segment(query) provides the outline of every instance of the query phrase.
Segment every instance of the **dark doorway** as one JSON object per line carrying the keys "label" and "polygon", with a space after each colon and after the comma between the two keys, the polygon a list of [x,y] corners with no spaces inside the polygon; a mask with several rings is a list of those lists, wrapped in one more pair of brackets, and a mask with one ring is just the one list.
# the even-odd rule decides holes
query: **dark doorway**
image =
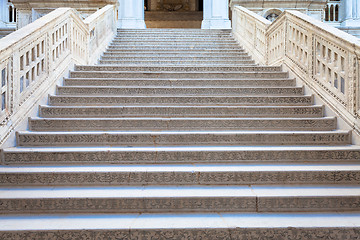
{"label": "dark doorway", "polygon": [[203,11],[203,0],[198,0],[198,11]]}
{"label": "dark doorway", "polygon": [[144,10],[147,11],[149,10],[148,4],[148,0],[144,0]]}

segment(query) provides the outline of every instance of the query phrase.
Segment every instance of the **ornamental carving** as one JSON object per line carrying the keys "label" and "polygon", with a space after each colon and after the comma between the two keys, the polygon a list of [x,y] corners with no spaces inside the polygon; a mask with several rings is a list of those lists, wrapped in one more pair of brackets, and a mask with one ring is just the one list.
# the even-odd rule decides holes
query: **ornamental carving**
{"label": "ornamental carving", "polygon": [[159,2],[158,0],[157,9],[159,11],[190,11],[189,0],[160,0]]}

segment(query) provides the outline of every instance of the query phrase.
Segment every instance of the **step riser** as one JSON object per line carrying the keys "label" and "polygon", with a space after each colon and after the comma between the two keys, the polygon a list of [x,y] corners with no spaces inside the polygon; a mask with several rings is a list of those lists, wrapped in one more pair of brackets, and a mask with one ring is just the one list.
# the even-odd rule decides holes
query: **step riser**
{"label": "step riser", "polygon": [[[132,131],[136,130],[140,131],[145,130],[187,130],[192,130],[196,129],[203,130],[261,130],[277,130],[282,129],[285,131],[289,130],[318,131],[331,131],[336,129],[336,119],[332,118],[318,118],[302,119],[296,118],[292,119],[282,118],[237,118],[233,119],[219,118],[181,119],[172,118],[138,119],[130,118],[108,119],[43,119],[39,118],[37,119],[30,119],[30,129],[34,131],[61,130],[83,130],[90,131],[92,128],[94,131],[101,130],[127,130]],[[335,137],[338,134],[333,133]],[[259,136],[259,141],[261,140]]]}
{"label": "step riser", "polygon": [[294,171],[288,172],[284,171],[244,172],[229,171],[223,172],[155,172],[147,171],[145,172],[68,172],[56,173],[52,172],[44,173],[12,173],[0,174],[0,186],[4,187],[31,186],[114,186],[154,186],[177,185],[281,185],[304,184],[308,185],[335,184],[343,184],[360,185],[360,171]]}
{"label": "step riser", "polygon": [[259,79],[239,80],[213,80],[209,79],[199,80],[194,81],[192,80],[162,79],[164,80],[148,79],[130,79],[132,80],[124,79],[104,79],[74,78],[64,79],[64,86],[106,86],[129,87],[201,87],[205,86],[210,87],[281,87],[294,87],[296,82],[292,79],[258,80]]}
{"label": "step riser", "polygon": [[[271,142],[271,145],[314,145],[314,141],[318,145],[345,145],[350,144],[351,135],[343,133],[300,134],[294,133],[293,135],[285,134],[186,134],[167,134],[167,135],[132,133],[126,134],[106,133],[90,134],[92,133],[74,134],[69,133],[65,134],[43,134],[39,133],[27,134],[18,133],[18,146],[21,146],[98,146],[154,146],[158,145],[165,146],[208,146],[214,145],[218,146],[241,145],[248,145],[252,146],[257,145],[267,145]],[[53,131],[58,130],[54,127]],[[95,130],[97,127],[91,128]]]}
{"label": "step riser", "polygon": [[116,56],[120,55],[121,56],[155,56],[155,57],[159,55],[162,56],[174,56],[187,57],[185,56],[194,57],[224,57],[228,56],[232,57],[243,56],[249,56],[245,51],[241,50],[222,51],[220,50],[208,50],[205,52],[201,50],[191,49],[193,50],[184,50],[172,49],[164,51],[163,50],[149,49],[145,49],[140,51],[138,50],[129,50],[131,49],[123,50],[110,49],[104,53],[103,56],[112,56],[110,55]]}
{"label": "step riser", "polygon": [[92,97],[68,96],[50,96],[49,100],[50,104],[56,106],[70,105],[97,106],[100,104],[104,106],[112,106],[121,104],[125,106],[144,104],[148,104],[152,106],[157,105],[166,105],[170,104],[178,106],[179,105],[193,105],[195,106],[210,105],[239,106],[237,105],[259,106],[263,105],[282,106],[312,105],[313,101],[312,96],[284,97],[279,96],[275,97],[210,97],[195,97],[190,96],[184,97],[159,97],[155,98],[151,97],[104,97],[96,96]]}
{"label": "step riser", "polygon": [[204,39],[200,40],[200,38],[196,39],[184,39],[186,38],[178,39],[170,39],[164,40],[156,38],[150,39],[152,38],[144,40],[145,39],[127,39],[115,40],[111,42],[110,46],[123,45],[145,45],[162,46],[167,45],[165,46],[178,45],[191,45],[218,46],[228,45],[230,46],[234,45],[241,47],[236,41],[230,38],[228,39],[220,39],[220,40],[215,38],[211,39]]}
{"label": "step riser", "polygon": [[202,57],[190,55],[188,57],[178,56],[179,57],[168,55],[170,56],[164,55],[166,56],[147,55],[147,56],[143,54],[144,55],[135,56],[129,55],[125,57],[117,56],[112,57],[110,56],[102,56],[102,61],[121,61],[125,62],[138,61],[170,61],[168,62],[174,61],[178,61],[189,62],[193,61],[206,62],[219,62],[228,61],[232,63],[247,61],[253,61],[250,57],[245,55],[242,57],[237,56],[235,57],[224,56]]}
{"label": "step riser", "polygon": [[238,46],[236,45],[232,46],[230,45],[218,46],[198,45],[190,46],[192,45],[182,45],[166,46],[142,45],[111,45],[107,47],[110,50],[128,50],[130,49],[134,51],[141,51],[148,50],[146,51],[157,50],[165,51],[169,50],[182,51],[180,50],[189,51],[195,50],[206,51],[210,50],[225,51],[238,51],[242,49]]}
{"label": "step riser", "polygon": [[223,96],[230,95],[243,95],[247,94],[254,95],[272,95],[270,96],[279,95],[303,95],[303,88],[144,88],[146,87],[138,88],[126,88],[104,87],[57,87],[57,94],[62,95],[103,95],[107,96],[114,95],[152,95],[155,97],[158,95],[162,96],[187,95],[210,95],[214,96],[219,95]]}
{"label": "step riser", "polygon": [[74,117],[72,118],[81,117],[105,117],[164,117],[231,117],[291,117],[295,118],[310,117],[323,117],[323,107],[302,107],[280,108],[273,107],[269,108],[229,107],[209,107],[199,108],[193,107],[189,108],[183,107],[137,107],[103,108],[99,107],[95,108],[55,108],[43,106],[40,109],[40,117],[50,118],[53,117]]}
{"label": "step riser", "polygon": [[69,239],[87,240],[92,239],[112,239],[115,235],[117,239],[165,239],[165,236],[171,236],[171,239],[182,239],[186,236],[191,239],[215,240],[213,239],[233,240],[235,235],[239,239],[261,239],[266,236],[272,239],[280,240],[297,239],[308,239],[317,240],[324,239],[324,236],[330,236],[334,239],[344,239],[344,235],[348,239],[356,239],[360,234],[360,227],[310,227],[306,228],[302,227],[277,228],[273,227],[269,228],[236,228],[232,227],[226,228],[187,228],[183,229],[178,227],[174,228],[148,229],[135,229],[133,227],[124,230],[122,229],[110,230],[106,229],[76,230],[51,230],[47,231],[41,230],[9,231],[4,231],[0,232],[0,238],[3,239],[22,240],[27,239],[51,239],[55,236],[69,236]]}
{"label": "step riser", "polygon": [[359,203],[360,197],[356,196],[350,197],[335,196],[315,197],[310,196],[298,198],[292,196],[286,197],[250,197],[188,197],[166,198],[147,197],[145,198],[79,198],[19,199],[0,199],[0,214],[35,214],[74,213],[147,213],[182,212],[182,213],[191,212],[292,212],[310,212],[315,211],[319,212],[334,211],[360,211]]}
{"label": "step riser", "polygon": [[130,72],[110,72],[86,71],[80,72],[82,71],[71,72],[69,77],[76,78],[129,78],[127,79],[136,78],[147,78],[145,79],[154,78],[155,80],[160,79],[170,79],[168,78],[177,79],[196,79],[200,78],[211,79],[219,79],[223,78],[228,79],[234,79],[238,80],[244,78],[251,78],[268,79],[272,79],[287,78],[289,73],[283,72],[263,72],[265,73],[257,72],[236,72],[232,73],[224,72],[157,72],[149,70],[148,72]]}
{"label": "step riser", "polygon": [[218,71],[224,72],[228,71],[233,72],[254,72],[263,73],[270,72],[275,74],[279,72],[281,73],[281,67],[257,66],[239,66],[235,67],[229,66],[231,67],[225,66],[208,67],[196,66],[182,66],[178,67],[174,66],[150,67],[142,66],[144,67],[120,66],[113,66],[97,65],[95,66],[76,66],[76,71],[114,71],[112,72],[121,71],[130,71],[137,72],[146,71],[151,72],[155,71],[159,72],[159,71],[163,72],[167,71],[186,72],[200,72],[204,71],[213,72],[220,72]]}
{"label": "step riser", "polygon": [[289,150],[278,151],[276,150],[271,151],[267,150],[241,151],[210,151],[206,150],[200,151],[151,151],[131,151],[119,152],[108,150],[103,151],[99,150],[94,152],[90,151],[83,152],[77,151],[61,152],[55,150],[48,152],[28,152],[20,153],[8,151],[4,151],[3,163],[7,165],[56,165],[93,164],[97,165],[112,164],[194,164],[198,163],[211,164],[217,164],[255,163],[259,164],[276,163],[303,163],[303,161],[317,163],[358,163],[360,156],[360,151],[344,150],[298,150],[289,148]]}
{"label": "step riser", "polygon": [[205,61],[200,60],[196,61],[184,61],[180,60],[180,61],[176,60],[158,61],[154,60],[144,61],[139,60],[139,61],[128,61],[106,60],[100,60],[99,63],[101,64],[108,65],[112,64],[113,65],[141,65],[139,66],[148,65],[174,65],[178,66],[185,65],[190,65],[194,64],[201,65],[207,65],[211,66],[218,65],[222,66],[225,64],[233,66],[242,65],[255,65],[255,62],[251,60],[239,61],[228,61],[224,60],[218,61],[220,60],[210,61],[207,60]]}
{"label": "step riser", "polygon": [[132,80],[124,79],[99,79],[91,78],[93,79],[85,78],[78,79],[72,78],[64,78],[64,86],[116,86],[123,87],[128,86],[139,87],[150,86],[173,87],[194,87],[196,86],[201,87],[205,86],[210,87],[255,87],[253,86],[262,87],[291,87],[295,86],[295,79],[249,79],[231,80],[223,79],[219,80],[215,79],[197,79],[196,81],[192,80],[181,79],[165,79],[161,80],[151,79],[130,79]]}

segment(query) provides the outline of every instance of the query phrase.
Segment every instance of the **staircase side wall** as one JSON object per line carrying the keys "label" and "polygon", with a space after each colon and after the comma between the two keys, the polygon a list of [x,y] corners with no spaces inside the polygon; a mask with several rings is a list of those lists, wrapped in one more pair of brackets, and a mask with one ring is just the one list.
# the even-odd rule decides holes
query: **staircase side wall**
{"label": "staircase side wall", "polygon": [[28,129],[27,118],[37,114],[39,104],[46,104],[48,94],[55,93],[56,85],[78,64],[94,64],[115,34],[116,30],[116,20],[115,7],[109,5],[90,16],[84,21],[75,10],[68,8],[60,8],[0,40],[0,85],[1,89],[0,96],[0,143],[2,147],[15,145],[15,131]]}
{"label": "staircase side wall", "polygon": [[319,21],[297,11],[286,11],[275,21],[271,24],[266,24],[265,20],[253,17],[250,17],[251,12],[245,8],[236,6],[233,10],[233,20],[235,23],[233,29],[233,33],[239,42],[254,58],[259,64],[280,65],[308,87],[337,115],[341,117],[349,127],[354,130],[358,137],[360,133],[360,43],[359,39],[344,32]]}

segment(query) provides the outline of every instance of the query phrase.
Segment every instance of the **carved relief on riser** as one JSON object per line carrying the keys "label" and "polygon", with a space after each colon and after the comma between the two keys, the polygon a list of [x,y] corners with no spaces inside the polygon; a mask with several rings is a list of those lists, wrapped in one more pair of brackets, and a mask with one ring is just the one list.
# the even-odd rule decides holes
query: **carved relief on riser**
{"label": "carved relief on riser", "polygon": [[71,87],[58,87],[56,92],[60,95],[92,95],[90,96],[98,95],[103,95],[107,96],[114,95],[158,95],[163,96],[170,95],[168,96],[181,95],[210,95],[214,96],[219,95],[242,95],[246,94],[257,95],[285,95],[289,96],[296,95],[303,95],[303,88],[299,87],[268,87],[264,88],[260,87],[252,88],[240,88],[230,87],[232,88],[220,87],[216,88],[212,87],[191,87],[182,88],[168,87],[141,87],[143,88],[135,87],[105,87],[79,87],[73,86]]}
{"label": "carved relief on riser", "polygon": [[143,106],[133,107],[59,107],[41,106],[40,111],[40,116],[45,118],[56,117],[82,117],[86,118],[97,117],[140,117],[144,116],[171,117],[245,117],[268,117],[272,116],[283,117],[323,117],[323,108],[320,106],[296,107],[236,107],[237,106],[229,107],[187,107],[150,107]]}
{"label": "carved relief on riser", "polygon": [[285,97],[281,96],[267,97],[260,96],[234,97],[206,97],[208,96],[200,97],[190,96],[180,97],[169,97],[171,96],[163,97],[159,96],[155,98],[153,97],[104,97],[96,96],[92,97],[84,96],[50,96],[49,99],[51,105],[67,105],[100,106],[109,106],[121,104],[126,105],[137,105],[141,104],[158,105],[172,104],[177,105],[205,105],[209,104],[224,105],[249,105],[253,106],[268,105],[279,106],[292,105],[311,105],[313,100],[311,96],[303,96]]}
{"label": "carved relief on riser", "polygon": [[140,67],[124,66],[106,66],[99,65],[95,66],[76,66],[76,71],[74,72],[81,71],[85,72],[88,71],[98,71],[100,74],[102,71],[107,72],[112,72],[116,73],[119,71],[130,71],[137,72],[141,71],[152,72],[164,72],[169,71],[174,72],[172,71],[181,72],[199,72],[204,71],[217,72],[221,71],[226,72],[251,72],[262,73],[269,72],[272,74],[281,73],[281,67],[259,66],[248,66],[226,67],[227,66],[221,67],[199,67],[195,66],[179,67],[169,67],[165,66],[159,67],[148,67],[144,66]]}
{"label": "carved relief on riser", "polygon": [[218,150],[214,151],[202,150],[188,152],[180,151],[166,151],[149,149],[149,151],[140,150],[134,151],[127,150],[125,151],[108,150],[108,149],[96,151],[55,151],[43,152],[39,151],[31,152],[33,151],[13,152],[8,150],[4,150],[4,154],[3,163],[7,165],[12,164],[40,164],[44,165],[55,164],[108,164],[152,164],[156,163],[169,164],[200,163],[269,163],[280,162],[278,163],[295,162],[300,163],[305,162],[324,162],[328,163],[335,162],[357,162],[360,158],[360,149],[356,150],[343,150],[339,149],[329,149],[319,150],[315,149],[295,150],[248,150],[226,151]]}
{"label": "carved relief on riser", "polygon": [[[159,145],[163,146],[180,145],[215,145],[219,146],[234,145],[267,145],[270,143],[273,145],[345,145],[350,144],[351,139],[351,135],[346,133],[295,134],[297,133],[283,134],[214,134],[210,133],[202,134],[157,134],[155,131],[153,134],[133,133],[124,134],[108,133],[89,134],[85,133],[77,134],[53,134],[49,133],[45,134],[23,134],[19,133],[17,137],[19,146],[102,146],[106,145],[119,146],[150,146]],[[54,131],[58,130],[54,127]],[[90,129],[97,129],[95,127]]]}
{"label": "carved relief on riser", "polygon": [[78,198],[58,198],[0,199],[0,210],[1,214],[32,214],[39,213],[43,214],[64,213],[139,213],[189,212],[287,212],[310,212],[314,211],[318,212],[337,211],[341,212],[346,211],[355,211],[360,210],[360,197],[354,196],[307,196],[301,197],[287,196],[281,197],[277,196],[271,197],[254,196],[228,197],[205,197],[145,197],[133,198],[129,197],[119,198],[115,197],[109,198],[94,197]]}
{"label": "carved relief on riser", "polygon": [[232,171],[220,172],[203,172],[199,171],[185,172],[152,172],[148,171],[144,172],[66,172],[55,173],[53,172],[39,173],[6,173],[0,174],[0,186],[80,186],[123,186],[164,185],[208,185],[212,184],[217,185],[255,185],[260,184],[273,185],[308,184],[314,185],[317,184],[351,184],[356,185],[360,184],[360,171],[356,170],[352,171],[322,171],[270,171],[254,172],[248,171],[236,172]]}
{"label": "carved relief on riser", "polygon": [[159,79],[170,78],[174,78],[183,79],[181,78],[191,79],[206,78],[211,79],[232,78],[230,79],[253,78],[264,78],[268,79],[281,78],[287,78],[289,73],[281,72],[238,72],[234,73],[224,72],[195,72],[157,72],[153,71],[145,72],[133,72],[129,71],[117,72],[112,72],[90,71],[77,71],[70,73],[70,77],[77,78],[154,78]]}
{"label": "carved relief on riser", "polygon": [[[171,130],[178,131],[173,135],[180,134],[184,130],[209,130],[220,130],[224,131],[229,130],[236,131],[249,130],[258,131],[262,130],[299,131],[333,131],[336,127],[336,122],[335,118],[295,118],[291,119],[283,118],[231,118],[229,119],[225,118],[211,119],[205,118],[195,119],[169,118],[140,119],[132,118],[106,119],[46,119],[38,118],[30,120],[30,130],[35,131],[55,131],[59,130],[66,131],[77,130],[94,131],[101,130],[105,131],[118,130],[140,131],[145,130]],[[286,135],[293,135],[301,136],[308,140],[313,139],[314,144],[316,140],[336,139],[342,136],[350,135],[346,131],[330,133],[328,132],[320,133],[298,133],[294,132],[282,133],[280,132],[278,136],[286,138]],[[278,133],[254,132],[247,136],[253,136],[257,135],[254,140],[258,138],[261,142],[260,136],[277,136]],[[248,134],[240,132],[238,136],[245,136]],[[229,137],[227,134],[233,135],[237,133],[223,133],[223,134]],[[219,133],[219,137],[222,133]]]}
{"label": "carved relief on riser", "polygon": [[295,79],[280,79],[241,79],[237,80],[225,79],[200,79],[195,81],[191,80],[181,79],[139,79],[127,79],[121,78],[115,79],[111,79],[91,78],[93,79],[85,78],[65,78],[64,81],[65,86],[120,86],[118,87],[131,86],[135,87],[144,86],[158,86],[177,87],[182,86],[186,87],[193,86],[204,86],[211,87],[215,86],[228,87],[249,87],[254,86],[271,87],[275,86],[279,87],[282,86],[286,87],[295,86]]}

